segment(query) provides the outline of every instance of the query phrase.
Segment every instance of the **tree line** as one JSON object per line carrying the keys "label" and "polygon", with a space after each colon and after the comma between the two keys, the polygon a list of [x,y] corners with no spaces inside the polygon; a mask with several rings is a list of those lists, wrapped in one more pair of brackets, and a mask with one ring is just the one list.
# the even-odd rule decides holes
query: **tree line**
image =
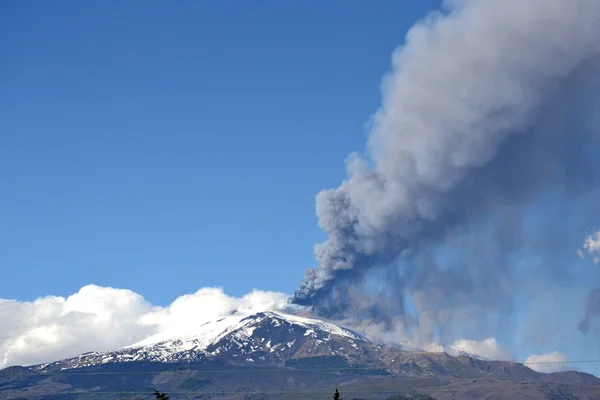
{"label": "tree line", "polygon": [[[437,400],[429,395],[423,394],[414,394],[412,395],[395,395],[387,398],[386,400]],[[155,390],[154,392],[155,400],[170,400],[168,395]],[[333,393],[332,400],[342,400],[341,394],[336,387],[334,395]],[[364,400],[362,399],[349,399],[352,400]]]}

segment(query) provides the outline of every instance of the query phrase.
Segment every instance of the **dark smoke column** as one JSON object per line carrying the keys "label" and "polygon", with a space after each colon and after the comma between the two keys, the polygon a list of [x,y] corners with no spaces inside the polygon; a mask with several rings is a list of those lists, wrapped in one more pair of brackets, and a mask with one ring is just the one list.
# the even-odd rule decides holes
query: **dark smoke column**
{"label": "dark smoke column", "polygon": [[[360,215],[361,211],[352,204],[352,200],[360,200],[363,193],[373,196],[375,190],[385,190],[385,183],[375,174],[357,169],[354,173],[351,181],[344,183],[339,189],[322,191],[317,197],[317,213],[321,228],[328,232],[328,241],[315,247],[315,254],[320,267],[308,269],[299,289],[295,293],[291,301],[300,305],[311,305],[322,295],[328,295],[334,282],[341,277],[352,277],[360,270],[391,261],[405,248],[404,234],[399,230],[395,234],[391,233],[386,225],[393,221],[393,215],[380,215],[383,219],[375,225],[371,222],[362,220],[369,215]],[[356,159],[355,168],[360,168],[360,160]],[[409,226],[408,221],[404,221],[404,227]]]}
{"label": "dark smoke column", "polygon": [[[501,188],[494,189],[494,181],[483,176],[472,177],[474,171],[486,166],[486,171],[494,171],[494,162],[501,146],[517,134],[523,135],[532,125],[554,82],[570,76],[584,62],[600,55],[600,0],[450,0],[448,14],[434,13],[408,31],[405,45],[393,52],[392,70],[384,80],[382,105],[375,115],[368,145],[370,163],[355,155],[348,162],[348,179],[338,188],[321,192],[315,201],[320,225],[328,235],[327,241],[314,247],[318,266],[309,270],[290,302],[310,306],[329,294],[339,280],[350,279],[373,267],[390,262],[406,248],[408,243],[418,243],[423,232],[456,221],[453,215],[467,215],[470,209],[493,200]],[[480,179],[489,191],[468,193],[479,185],[460,186],[468,179]],[[526,160],[514,168],[526,175],[532,161]],[[541,185],[537,183],[519,190],[533,190]]]}

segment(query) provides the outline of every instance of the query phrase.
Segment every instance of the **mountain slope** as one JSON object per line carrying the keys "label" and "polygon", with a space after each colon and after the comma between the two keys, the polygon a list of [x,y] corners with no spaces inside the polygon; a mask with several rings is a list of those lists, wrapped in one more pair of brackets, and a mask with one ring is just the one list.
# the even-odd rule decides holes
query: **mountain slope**
{"label": "mountain slope", "polygon": [[153,362],[196,362],[217,359],[233,362],[284,364],[286,360],[298,357],[348,355],[359,348],[359,344],[371,344],[357,333],[326,321],[278,312],[264,312],[251,315],[236,312],[198,327],[193,334],[178,334],[167,331],[121,349],[107,353],[94,352],[86,353],[76,357],[38,366],[38,370],[61,368],[61,370],[118,362],[148,361]]}
{"label": "mountain slope", "polygon": [[519,363],[489,361],[443,348],[444,352],[405,351],[400,348],[381,347],[350,330],[326,321],[278,312],[266,312],[250,315],[236,312],[218,320],[202,325],[189,332],[165,332],[118,350],[104,353],[92,352],[68,359],[26,368],[14,367],[0,371],[0,400],[20,398],[84,400],[91,391],[103,394],[103,398],[115,399],[128,392],[131,398],[144,398],[155,389],[175,395],[182,392],[195,398],[215,397],[227,398],[239,394],[260,392],[264,400],[279,397],[273,393],[302,391],[302,398],[318,399],[322,397],[320,390],[341,387],[346,394],[355,393],[355,397],[383,400],[395,393],[413,392],[428,393],[439,399],[449,398],[460,399],[482,398],[495,391],[498,399],[520,399],[569,398],[573,393],[582,399],[600,398],[600,379],[587,374],[572,372],[552,374],[540,374]]}

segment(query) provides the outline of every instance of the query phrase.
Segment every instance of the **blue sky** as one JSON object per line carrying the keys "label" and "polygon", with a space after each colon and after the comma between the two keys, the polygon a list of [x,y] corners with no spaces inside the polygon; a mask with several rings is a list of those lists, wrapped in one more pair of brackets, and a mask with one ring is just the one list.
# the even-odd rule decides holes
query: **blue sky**
{"label": "blue sky", "polygon": [[88,283],[133,289],[155,304],[167,304],[180,295],[205,286],[224,286],[230,295],[241,295],[253,288],[293,292],[307,267],[314,266],[313,245],[325,238],[314,215],[314,197],[321,189],[337,186],[344,177],[344,158],[351,152],[365,148],[365,123],[380,104],[380,79],[389,68],[391,51],[402,43],[407,29],[440,1],[354,2],[314,1],[210,2],[108,1],[98,2],[57,1],[36,3],[8,2],[0,4],[0,88],[0,232],[1,298],[28,300],[48,294],[68,296]]}

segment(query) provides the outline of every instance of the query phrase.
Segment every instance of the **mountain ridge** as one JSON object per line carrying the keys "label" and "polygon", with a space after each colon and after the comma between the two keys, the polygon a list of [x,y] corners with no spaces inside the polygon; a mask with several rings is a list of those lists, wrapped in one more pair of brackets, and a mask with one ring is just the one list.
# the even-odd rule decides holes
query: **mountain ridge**
{"label": "mountain ridge", "polygon": [[[257,328],[263,333],[262,340],[267,332],[261,324],[264,320],[276,326],[288,324],[288,335],[293,327],[304,328],[302,336],[316,339],[316,345],[329,341],[333,338],[348,340],[351,347],[356,347],[356,341],[371,345],[375,348],[385,348],[372,342],[362,335],[351,329],[323,319],[298,315],[281,311],[266,311],[254,313],[234,311],[213,321],[208,321],[182,332],[167,330],[116,350],[103,352],[91,351],[72,357],[48,363],[40,364],[33,367],[40,370],[62,364],[62,369],[78,368],[113,362],[147,361],[156,362],[173,362],[206,360],[222,352],[221,347],[231,352],[231,347],[219,342],[224,340],[234,343],[248,342]],[[453,357],[464,356],[485,361],[493,361],[483,357],[447,346],[440,346],[441,351],[431,351],[403,345],[390,346],[409,353],[436,354],[441,353]],[[282,346],[283,342],[273,344],[268,340],[265,344],[271,354],[274,350],[273,346]],[[301,355],[314,356],[311,351],[304,350]],[[336,355],[336,351],[330,350],[330,355]],[[313,352],[323,355],[324,350]],[[287,341],[288,347],[292,342]],[[279,340],[284,340],[280,335]],[[253,358],[251,362],[257,362]]]}
{"label": "mountain ridge", "polygon": [[[190,389],[202,397],[203,393],[228,392],[242,393],[316,389],[332,385],[343,387],[346,392],[362,387],[372,387],[378,390],[405,390],[410,382],[421,382],[416,388],[417,392],[438,391],[440,386],[482,391],[508,384],[518,388],[528,384],[539,393],[561,392],[578,393],[579,398],[600,398],[600,379],[588,374],[573,372],[549,374],[538,373],[520,363],[487,360],[462,352],[448,353],[445,347],[443,352],[407,351],[400,348],[386,347],[373,343],[358,333],[328,321],[276,311],[253,313],[237,312],[198,326],[198,330],[174,335],[170,332],[159,334],[110,352],[90,352],[58,361],[26,367],[14,367],[0,371],[0,400],[11,399],[6,393],[16,389],[21,394],[53,390],[58,398],[78,399],[72,391],[88,388],[107,391],[136,390],[155,388],[168,392]],[[48,399],[31,395],[20,398]],[[435,398],[444,399],[438,393]]]}
{"label": "mountain ridge", "polygon": [[[285,352],[285,345],[289,348],[297,341],[310,342],[317,347],[327,342],[336,343],[347,340],[349,346],[354,346],[356,341],[370,343],[366,338],[351,330],[321,319],[309,318],[276,311],[267,311],[252,314],[242,313],[234,313],[200,325],[194,334],[186,333],[173,334],[167,330],[138,342],[113,351],[103,352],[89,352],[70,358],[40,365],[33,367],[39,370],[61,366],[62,370],[116,362],[146,361],[161,362],[206,361],[228,351],[233,358],[254,353],[257,358],[247,362],[276,361],[277,357],[268,357],[265,353],[281,354],[278,361],[283,362],[290,352]],[[305,347],[300,349],[304,355],[314,352]],[[314,353],[320,355],[325,351],[316,349]],[[275,338],[269,338],[273,332],[277,333]],[[334,350],[330,349],[329,353],[336,354]],[[272,342],[276,339],[277,343]]]}

